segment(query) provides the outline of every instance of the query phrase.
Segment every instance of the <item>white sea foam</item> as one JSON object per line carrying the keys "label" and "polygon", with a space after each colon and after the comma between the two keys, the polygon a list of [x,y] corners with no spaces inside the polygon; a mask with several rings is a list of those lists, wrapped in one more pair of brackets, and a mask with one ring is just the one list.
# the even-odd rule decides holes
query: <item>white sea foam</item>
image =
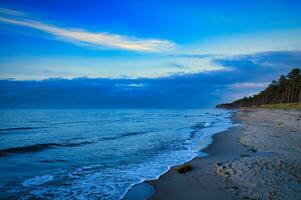
{"label": "white sea foam", "polygon": [[55,178],[51,175],[45,175],[41,176],[37,176],[26,180],[21,184],[26,187],[31,186],[33,186],[40,185],[53,180]]}

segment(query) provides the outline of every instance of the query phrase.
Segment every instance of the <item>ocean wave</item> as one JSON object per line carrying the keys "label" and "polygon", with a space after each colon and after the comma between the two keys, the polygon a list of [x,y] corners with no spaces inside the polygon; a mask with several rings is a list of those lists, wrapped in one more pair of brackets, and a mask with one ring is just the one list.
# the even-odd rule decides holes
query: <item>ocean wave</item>
{"label": "ocean wave", "polygon": [[43,128],[47,128],[45,127],[14,127],[12,128],[4,128],[0,129],[0,132],[17,131],[28,130],[38,129]]}
{"label": "ocean wave", "polygon": [[51,175],[44,175],[42,176],[37,176],[33,178],[28,179],[23,182],[22,185],[26,187],[40,185],[53,180],[55,178]]}
{"label": "ocean wave", "polygon": [[91,141],[81,141],[83,142],[71,143],[48,143],[29,145],[28,146],[14,147],[5,149],[1,149],[0,152],[0,157],[8,156],[13,154],[17,154],[30,153],[42,151],[48,149],[59,147],[74,147],[95,143]]}
{"label": "ocean wave", "polygon": [[[56,131],[53,137],[61,139],[52,143],[41,142],[42,140],[36,140],[43,144],[36,144],[0,150],[0,154],[11,155],[10,160],[21,158],[21,153],[30,153],[34,151],[41,151],[49,149],[42,157],[38,157],[39,162],[34,162],[30,170],[35,170],[31,177],[24,176],[23,180],[18,179],[7,188],[6,195],[13,195],[12,199],[105,199],[121,199],[131,187],[146,180],[155,180],[173,166],[181,164],[192,159],[197,156],[202,156],[201,150],[211,143],[213,134],[223,130],[231,125],[231,121],[225,118],[226,114],[218,116],[194,113],[185,118],[182,112],[174,118],[167,114],[165,119],[161,114],[157,117],[153,117],[154,113],[142,117],[130,118],[122,124],[115,121],[115,117],[105,121],[113,121],[102,126],[92,123],[96,120],[91,120],[92,125],[88,129],[78,128],[78,123],[83,123],[84,127],[89,124],[77,117],[69,119],[67,123],[72,123],[76,126],[65,126],[65,120],[56,127],[64,127],[59,135]],[[67,160],[60,160],[55,157],[51,149],[55,149],[55,153],[68,152]],[[86,150],[95,145],[96,152],[87,156]],[[44,167],[50,171],[39,171],[40,167]],[[140,120],[145,121],[145,124],[134,124]],[[48,127],[58,124],[54,122],[49,122]],[[25,159],[30,159],[29,154],[25,154]],[[49,128],[49,136],[53,132]],[[82,145],[88,145],[84,147],[75,148]],[[14,158],[12,154],[20,154]],[[113,148],[106,150],[112,144]],[[39,133],[34,136],[40,137]],[[20,126],[28,126],[24,124]]]}
{"label": "ocean wave", "polygon": [[54,163],[60,162],[64,163],[69,161],[66,160],[58,159],[55,159],[51,160],[42,160],[39,162],[46,163]]}
{"label": "ocean wave", "polygon": [[[0,149],[0,157],[8,156],[14,154],[20,154],[37,152],[42,151],[48,149],[62,147],[76,147],[84,145],[87,145],[99,142],[99,141],[112,140],[120,139],[121,138],[134,136],[147,133],[149,133],[145,131],[142,131],[138,132],[128,132],[120,135],[109,137],[105,137],[93,140],[94,141],[85,140],[87,141],[74,142],[70,142],[70,139],[68,142],[62,143],[46,143],[29,145],[25,146],[8,148],[4,149]],[[74,138],[76,139],[81,139],[83,138]]]}
{"label": "ocean wave", "polygon": [[210,122],[201,122],[191,127],[192,131],[190,133],[189,139],[190,139],[194,138],[197,133],[201,131],[200,130],[204,128],[208,128],[212,126],[212,123]]}
{"label": "ocean wave", "polygon": [[134,136],[142,134],[148,133],[150,132],[144,131],[138,131],[136,132],[128,132],[120,135],[108,137],[103,137],[99,139],[99,141],[112,140],[114,140],[126,137]]}
{"label": "ocean wave", "polygon": [[136,184],[144,181],[145,180],[153,180],[159,178],[164,173],[168,171],[172,166],[181,164],[192,159],[195,155],[186,149],[187,150],[180,150],[172,152],[164,152],[154,159],[145,159],[143,163],[130,163],[126,165],[116,166],[113,168],[109,167],[105,167],[102,165],[94,165],[81,167],[68,171],[62,171],[52,174],[37,176],[28,179],[22,182],[22,186],[27,187],[30,191],[27,199],[81,199],[85,200],[92,199],[90,200],[102,199],[106,200],[117,199],[122,199],[128,190]]}
{"label": "ocean wave", "polygon": [[92,121],[92,122],[96,122],[95,121],[89,120],[80,120],[78,121],[71,121],[56,123],[52,123],[52,125],[61,125],[74,124],[89,123]]}

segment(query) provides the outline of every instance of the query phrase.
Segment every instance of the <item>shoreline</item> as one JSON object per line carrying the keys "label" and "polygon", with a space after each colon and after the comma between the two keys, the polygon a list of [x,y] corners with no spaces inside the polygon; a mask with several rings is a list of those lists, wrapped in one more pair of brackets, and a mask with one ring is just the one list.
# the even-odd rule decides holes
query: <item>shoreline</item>
{"label": "shoreline", "polygon": [[[176,171],[179,166],[172,167],[168,172],[164,174],[158,179],[146,182],[154,187],[156,192],[149,200],[160,199],[228,199],[232,199],[229,194],[220,189],[224,186],[219,179],[212,175],[211,170],[216,163],[220,163],[239,158],[240,154],[246,149],[237,143],[236,142],[244,125],[239,126],[234,126],[224,131],[217,133],[212,136],[212,143],[207,146],[202,152],[206,153],[207,157],[196,157],[184,164],[192,165],[192,170],[184,174],[180,174]],[[231,117],[233,124],[241,124],[241,122],[235,117],[236,111],[234,111]],[[174,191],[174,187],[180,188],[180,190]],[[197,177],[201,175],[201,181]],[[199,194],[194,194],[196,190]],[[173,184],[169,184],[168,182],[173,182]],[[235,152],[235,155],[230,153]],[[165,188],[162,190],[158,188]]]}
{"label": "shoreline", "polygon": [[[218,153],[224,151],[221,149],[216,149],[215,147],[216,143],[219,143],[220,141],[224,141],[224,137],[223,134],[235,132],[235,136],[232,137],[227,140],[229,142],[233,141],[233,137],[237,138],[237,134],[240,128],[242,128],[241,124],[240,124],[239,120],[235,119],[235,113],[238,111],[233,111],[233,112],[230,117],[233,126],[223,131],[215,133],[212,137],[212,142],[199,153],[206,154],[208,155],[204,156],[198,156],[193,158],[189,161],[182,163],[183,164],[173,166],[160,175],[156,179],[150,180],[145,180],[132,186],[127,192],[121,199],[125,200],[144,199],[155,199],[156,193],[156,181],[158,181],[162,179],[166,174],[173,173],[177,173],[177,168],[182,165],[187,164],[191,164],[200,159],[212,159],[212,154]],[[218,136],[221,135],[223,136]]]}
{"label": "shoreline", "polygon": [[154,188],[155,192],[149,199],[153,200],[162,199],[225,199],[266,199],[270,198],[285,199],[296,199],[301,198],[301,192],[299,188],[301,187],[301,148],[300,144],[301,140],[301,111],[255,109],[247,109],[234,112],[231,118],[234,123],[242,124],[244,126],[234,126],[225,131],[215,134],[212,138],[212,143],[201,152],[209,153],[207,157],[197,157],[186,163],[192,166],[192,170],[180,175],[176,170],[178,166],[175,166],[155,180],[145,181],[142,183]]}

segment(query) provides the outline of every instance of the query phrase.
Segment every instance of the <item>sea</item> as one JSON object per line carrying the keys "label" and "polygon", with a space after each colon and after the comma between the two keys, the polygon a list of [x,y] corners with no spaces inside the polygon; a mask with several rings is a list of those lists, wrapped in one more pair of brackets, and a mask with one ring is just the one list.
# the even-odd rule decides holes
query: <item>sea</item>
{"label": "sea", "polygon": [[156,179],[171,167],[188,161],[198,156],[207,156],[202,150],[212,142],[212,136],[217,133],[226,130],[234,125],[230,118],[232,111],[215,109],[97,109],[0,109],[0,199],[110,199],[122,199],[129,189],[135,185],[144,181]]}

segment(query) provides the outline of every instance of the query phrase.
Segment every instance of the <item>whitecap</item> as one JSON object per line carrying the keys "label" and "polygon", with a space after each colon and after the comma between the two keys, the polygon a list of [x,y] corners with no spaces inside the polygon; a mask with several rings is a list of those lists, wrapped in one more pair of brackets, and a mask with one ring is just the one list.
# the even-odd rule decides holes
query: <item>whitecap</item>
{"label": "whitecap", "polygon": [[45,175],[41,176],[37,176],[26,180],[21,184],[26,187],[40,185],[53,180],[55,178],[51,175]]}

